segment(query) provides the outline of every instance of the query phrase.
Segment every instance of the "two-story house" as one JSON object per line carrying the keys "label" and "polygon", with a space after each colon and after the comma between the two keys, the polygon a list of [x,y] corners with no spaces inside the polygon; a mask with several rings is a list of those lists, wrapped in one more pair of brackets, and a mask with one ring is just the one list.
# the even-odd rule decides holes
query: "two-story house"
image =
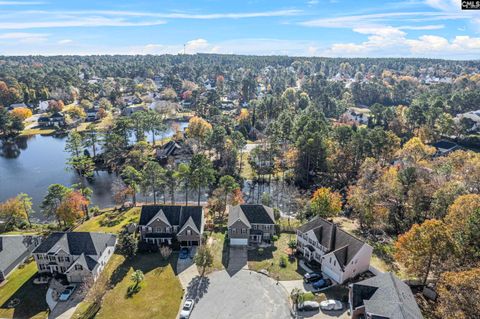
{"label": "two-story house", "polygon": [[271,238],[275,233],[275,219],[273,209],[263,205],[237,205],[237,206],[228,206],[228,234],[230,241],[230,245],[235,246],[241,246],[258,244],[271,242]]}
{"label": "two-story house", "polygon": [[335,281],[339,283],[343,283],[348,279],[368,270],[373,249],[371,246],[342,230],[333,223],[317,216],[297,230],[297,251],[301,252],[306,260],[310,261],[313,260],[321,264],[322,272]]}
{"label": "two-story house", "polygon": [[155,205],[146,205],[142,207],[139,225],[139,231],[141,240],[151,244],[164,245],[170,245],[175,240],[179,242],[181,246],[200,246],[201,240],[204,229],[204,219],[203,208],[199,206]]}
{"label": "two-story house", "polygon": [[116,243],[116,236],[112,234],[97,233],[89,232],[54,232],[49,236],[33,251],[33,255],[36,262],[39,273],[55,275],[62,274],[66,276],[69,282],[83,282],[89,279],[96,280],[113,254]]}
{"label": "two-story house", "polygon": [[422,319],[423,317],[410,287],[392,273],[384,273],[374,277],[349,285],[349,302],[351,319],[365,318],[370,319],[376,318],[395,319]]}
{"label": "two-story house", "polygon": [[41,243],[41,236],[13,235],[4,235],[0,237],[0,283],[15,269],[27,259],[29,258],[33,250]]}

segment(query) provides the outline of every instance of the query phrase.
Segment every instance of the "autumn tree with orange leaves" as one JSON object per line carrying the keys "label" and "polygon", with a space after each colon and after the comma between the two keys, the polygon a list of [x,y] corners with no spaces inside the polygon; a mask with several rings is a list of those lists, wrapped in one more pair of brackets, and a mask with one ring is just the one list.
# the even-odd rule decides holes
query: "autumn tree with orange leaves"
{"label": "autumn tree with orange leaves", "polygon": [[310,208],[312,213],[325,218],[337,216],[340,212],[342,207],[341,196],[339,193],[332,191],[328,188],[323,187],[317,189],[312,196],[310,203]]}
{"label": "autumn tree with orange leaves", "polygon": [[65,196],[58,208],[57,211],[58,218],[68,225],[72,224],[77,220],[85,216],[85,209],[89,204],[89,202],[83,195],[76,191],[69,191]]}
{"label": "autumn tree with orange leaves", "polygon": [[32,112],[29,108],[23,107],[18,107],[20,108],[16,108],[11,111],[11,114],[16,117],[23,121],[32,116]]}

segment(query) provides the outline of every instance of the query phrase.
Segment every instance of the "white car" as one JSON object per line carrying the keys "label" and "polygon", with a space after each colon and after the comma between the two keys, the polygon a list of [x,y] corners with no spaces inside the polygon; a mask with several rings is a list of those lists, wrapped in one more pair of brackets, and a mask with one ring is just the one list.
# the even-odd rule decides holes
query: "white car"
{"label": "white car", "polygon": [[336,300],[326,300],[321,302],[320,303],[320,308],[323,310],[339,310],[343,309],[343,305],[340,301]]}
{"label": "white car", "polygon": [[180,313],[180,319],[188,319],[190,316],[194,306],[194,300],[190,299],[187,299],[185,302],[183,307]]}

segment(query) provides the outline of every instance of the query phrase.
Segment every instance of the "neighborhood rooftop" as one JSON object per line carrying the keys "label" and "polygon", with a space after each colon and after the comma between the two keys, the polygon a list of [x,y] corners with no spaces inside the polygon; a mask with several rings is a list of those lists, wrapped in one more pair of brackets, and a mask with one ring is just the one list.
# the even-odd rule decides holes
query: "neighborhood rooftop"
{"label": "neighborhood rooftop", "polygon": [[142,207],[139,225],[146,225],[158,214],[162,211],[163,215],[171,226],[177,225],[178,226],[183,226],[191,217],[194,223],[198,230],[202,230],[202,216],[203,212],[201,206],[190,206],[168,205],[146,205]]}
{"label": "neighborhood rooftop", "polygon": [[41,244],[37,247],[33,253],[50,253],[54,254],[60,250],[62,250],[71,255],[98,255],[105,250],[106,246],[114,246],[116,239],[114,235],[109,234],[85,232],[54,232]]}
{"label": "neighborhood rooftop", "polygon": [[228,224],[230,225],[239,219],[243,221],[246,225],[255,224],[274,224],[275,220],[272,208],[263,205],[251,204],[249,205],[239,205],[231,207],[229,211],[229,220]]}

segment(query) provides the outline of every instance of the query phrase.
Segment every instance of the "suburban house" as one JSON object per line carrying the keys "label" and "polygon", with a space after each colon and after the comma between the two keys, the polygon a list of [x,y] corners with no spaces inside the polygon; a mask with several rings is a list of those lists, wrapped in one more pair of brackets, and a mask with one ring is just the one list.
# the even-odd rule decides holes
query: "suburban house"
{"label": "suburban house", "polygon": [[350,107],[345,113],[340,116],[340,122],[350,123],[354,123],[357,125],[364,125],[368,124],[369,119],[371,116],[369,108]]}
{"label": "suburban house", "polygon": [[66,121],[65,116],[62,112],[56,112],[49,116],[39,117],[38,122],[39,126],[43,127],[60,126],[64,126],[66,125]]}
{"label": "suburban house", "polygon": [[192,149],[185,143],[181,141],[169,141],[160,148],[157,149],[156,154],[157,158],[161,164],[173,163],[178,164],[183,162],[187,162],[191,157],[193,153]]}
{"label": "suburban house", "polygon": [[0,283],[5,280],[8,275],[15,269],[24,262],[27,258],[31,256],[32,251],[39,245],[41,241],[41,237],[37,236],[11,235],[0,236]]}
{"label": "suburban house", "polygon": [[43,241],[33,252],[34,257],[40,274],[60,275],[66,275],[68,282],[83,282],[89,279],[96,280],[113,254],[117,240],[115,235],[111,234],[88,232],[54,232]]}
{"label": "suburban house", "polygon": [[362,273],[368,270],[373,249],[371,246],[342,230],[333,223],[317,216],[297,230],[297,251],[301,252],[306,260],[318,262],[321,266],[322,272],[335,281],[341,283]]}
{"label": "suburban house", "polygon": [[242,246],[260,244],[265,243],[270,244],[272,235],[275,235],[275,219],[273,209],[264,205],[251,204],[247,205],[228,206],[228,238],[229,236],[231,246]]}
{"label": "suburban house", "polygon": [[461,147],[457,144],[453,142],[446,140],[441,140],[437,142],[432,144],[433,148],[434,146],[436,150],[435,156],[439,157],[440,156],[444,156],[449,154],[450,153],[461,149]]}
{"label": "suburban house", "polygon": [[377,276],[349,285],[349,302],[351,318],[356,319],[361,317],[369,319],[377,318],[394,319],[422,319],[423,317],[412,292],[408,285],[391,273],[384,273]]}
{"label": "suburban house", "polygon": [[13,103],[15,104],[11,104],[8,108],[8,110],[13,110],[17,108],[29,108],[29,106],[24,103]]}
{"label": "suburban house", "polygon": [[137,105],[135,106],[131,105],[133,106],[128,106],[123,109],[122,111],[122,115],[126,116],[130,116],[135,113],[139,112],[146,111],[146,108],[142,105]]}
{"label": "suburban house", "polygon": [[176,241],[182,246],[188,247],[201,245],[201,241],[205,223],[204,219],[203,208],[199,206],[155,205],[146,205],[142,207],[139,225],[139,231],[141,240],[147,243],[159,245],[170,245]]}
{"label": "suburban house", "polygon": [[86,115],[86,121],[93,122],[99,119],[98,109],[94,108],[90,108],[86,110],[85,109]]}

